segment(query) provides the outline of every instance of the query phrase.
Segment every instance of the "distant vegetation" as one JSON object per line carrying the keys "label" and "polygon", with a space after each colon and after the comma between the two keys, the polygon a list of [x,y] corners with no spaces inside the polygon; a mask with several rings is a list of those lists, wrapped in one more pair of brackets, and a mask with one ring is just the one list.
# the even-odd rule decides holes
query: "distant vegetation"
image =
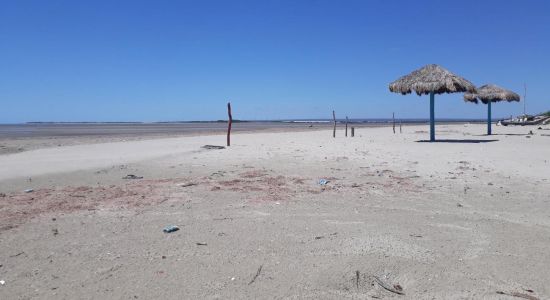
{"label": "distant vegetation", "polygon": [[542,115],[550,117],[550,111],[546,111],[548,112],[542,113]]}
{"label": "distant vegetation", "polygon": [[87,121],[69,122],[71,121],[67,122],[47,121],[33,121],[29,122],[26,122],[26,124],[143,124],[143,122],[134,122],[130,121],[130,122],[121,121],[117,121],[109,122],[110,121],[102,122]]}

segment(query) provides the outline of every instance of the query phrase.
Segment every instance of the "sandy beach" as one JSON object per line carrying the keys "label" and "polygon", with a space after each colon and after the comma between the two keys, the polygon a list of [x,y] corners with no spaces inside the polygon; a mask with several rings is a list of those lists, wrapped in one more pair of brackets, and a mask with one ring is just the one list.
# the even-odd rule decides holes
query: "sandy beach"
{"label": "sandy beach", "polygon": [[[183,136],[138,136],[129,140],[104,137],[65,137],[60,144],[44,142],[48,138],[2,139],[7,146],[25,149],[0,154],[0,299],[414,299],[550,299],[550,257],[550,127],[493,127],[494,136],[486,136],[484,124],[437,125],[437,143],[421,142],[428,138],[428,126],[407,126],[393,135],[391,127],[359,128],[354,138],[345,137],[341,126],[333,139],[331,130],[254,131],[234,133],[230,148],[218,150],[202,149],[204,145],[225,145],[225,136],[218,133]],[[176,224],[181,230],[164,234],[163,227]],[[327,185],[319,185],[320,178],[328,181]],[[137,179],[122,179],[132,174]]]}

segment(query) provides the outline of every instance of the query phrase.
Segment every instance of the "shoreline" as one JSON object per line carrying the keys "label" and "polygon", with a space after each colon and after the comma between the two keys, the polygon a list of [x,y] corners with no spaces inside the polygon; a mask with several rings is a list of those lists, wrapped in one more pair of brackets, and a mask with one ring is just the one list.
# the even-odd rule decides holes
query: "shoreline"
{"label": "shoreline", "polygon": [[[36,124],[0,125],[0,155],[18,153],[40,149],[75,145],[130,141],[196,136],[226,135],[226,123],[208,123],[136,124],[112,124],[108,123],[100,124],[77,123],[67,124]],[[294,132],[328,130],[333,128],[332,123],[320,123],[250,122],[233,123],[232,134],[254,133],[259,132],[269,133],[278,132]],[[359,130],[363,128],[392,127],[392,123],[349,123],[347,127],[354,127]],[[451,125],[478,124],[469,122],[459,123],[454,122],[448,123],[440,122],[436,125]],[[402,123],[402,127],[421,126],[424,124],[412,123]],[[337,130],[343,130],[344,123],[337,123]],[[397,129],[400,123],[395,123]]]}

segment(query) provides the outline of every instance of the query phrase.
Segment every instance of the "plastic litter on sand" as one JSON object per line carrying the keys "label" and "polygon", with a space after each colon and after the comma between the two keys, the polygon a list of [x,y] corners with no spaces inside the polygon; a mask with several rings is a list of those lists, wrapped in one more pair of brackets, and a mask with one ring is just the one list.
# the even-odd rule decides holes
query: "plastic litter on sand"
{"label": "plastic litter on sand", "polygon": [[329,183],[331,181],[324,179],[320,179],[318,182],[319,185],[325,185]]}
{"label": "plastic litter on sand", "polygon": [[163,232],[167,233],[171,233],[179,230],[179,227],[177,226],[172,225],[165,227],[163,230]]}

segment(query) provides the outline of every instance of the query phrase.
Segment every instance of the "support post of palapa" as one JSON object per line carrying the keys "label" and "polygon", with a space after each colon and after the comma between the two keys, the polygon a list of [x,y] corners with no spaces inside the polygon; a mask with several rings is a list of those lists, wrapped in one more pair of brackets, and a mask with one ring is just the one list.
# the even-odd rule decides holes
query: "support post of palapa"
{"label": "support post of palapa", "polygon": [[430,92],[430,142],[435,142],[435,115],[434,92]]}
{"label": "support post of palapa", "polygon": [[492,133],[491,127],[492,123],[491,110],[491,102],[493,102],[489,100],[487,105],[488,109],[487,127],[487,135],[491,135]]}
{"label": "support post of palapa", "polygon": [[230,138],[232,123],[232,119],[231,106],[230,102],[227,103],[228,117],[228,122],[227,139],[227,145],[229,148],[230,144]]}
{"label": "support post of palapa", "polygon": [[336,136],[336,123],[335,112],[333,109],[333,138],[337,137]]}

